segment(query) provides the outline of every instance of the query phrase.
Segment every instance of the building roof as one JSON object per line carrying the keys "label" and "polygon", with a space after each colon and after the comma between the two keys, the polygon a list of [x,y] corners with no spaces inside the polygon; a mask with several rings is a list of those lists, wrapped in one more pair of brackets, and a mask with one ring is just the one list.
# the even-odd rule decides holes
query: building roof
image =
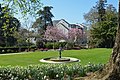
{"label": "building roof", "polygon": [[61,20],[54,20],[53,22],[53,26],[54,26]]}
{"label": "building roof", "polygon": [[53,20],[53,24],[54,26],[62,20],[68,24],[69,24],[66,20],[62,19],[58,20]]}
{"label": "building roof", "polygon": [[81,27],[82,28],[86,27],[82,24],[75,24]]}
{"label": "building roof", "polygon": [[53,22],[53,26],[57,26],[55,25],[58,24],[61,20],[68,24],[70,26],[66,27],[63,23],[59,23],[62,25],[66,28],[68,29],[69,28],[77,28],[84,29],[86,27],[82,24],[71,24],[66,21],[67,20],[61,19],[59,20],[54,20]]}
{"label": "building roof", "polygon": [[73,28],[79,28],[83,29],[85,27],[83,25],[79,24],[70,24],[70,27]]}

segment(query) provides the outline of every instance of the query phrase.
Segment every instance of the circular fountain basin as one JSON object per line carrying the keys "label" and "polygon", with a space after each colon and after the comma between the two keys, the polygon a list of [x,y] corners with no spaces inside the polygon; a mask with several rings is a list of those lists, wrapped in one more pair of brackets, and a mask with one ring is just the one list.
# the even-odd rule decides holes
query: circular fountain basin
{"label": "circular fountain basin", "polygon": [[45,58],[40,60],[40,62],[51,63],[65,63],[76,62],[80,62],[80,60],[76,58],[66,57],[58,58],[60,57],[51,57],[49,58]]}

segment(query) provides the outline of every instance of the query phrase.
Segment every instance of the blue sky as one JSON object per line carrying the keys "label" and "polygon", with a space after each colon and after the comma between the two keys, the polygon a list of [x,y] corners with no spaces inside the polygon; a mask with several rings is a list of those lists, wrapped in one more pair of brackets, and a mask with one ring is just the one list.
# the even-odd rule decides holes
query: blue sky
{"label": "blue sky", "polygon": [[[84,13],[90,12],[89,11],[95,4],[96,6],[96,2],[99,0],[41,0],[45,7],[46,6],[51,6],[53,7],[52,12],[54,16],[53,20],[64,19],[70,23],[83,23],[85,22],[83,17]],[[113,6],[117,8],[118,6],[118,0],[107,0],[108,5],[109,4],[113,4]]]}
{"label": "blue sky", "polygon": [[[53,7],[52,12],[54,16],[53,20],[65,19],[67,22],[72,23],[84,23],[85,21],[83,17],[84,14],[88,12],[89,12],[89,11],[92,7],[96,5],[96,2],[99,0],[41,0],[41,1],[44,5],[42,6],[51,6]],[[118,8],[118,0],[107,0],[108,5],[109,4],[113,4],[114,7]],[[1,0],[0,0],[1,3],[3,1]]]}

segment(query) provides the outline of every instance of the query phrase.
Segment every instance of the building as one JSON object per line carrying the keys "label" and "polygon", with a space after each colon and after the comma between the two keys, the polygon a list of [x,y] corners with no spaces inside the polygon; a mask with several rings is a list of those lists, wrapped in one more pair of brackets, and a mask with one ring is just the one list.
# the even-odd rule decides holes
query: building
{"label": "building", "polygon": [[[63,33],[67,35],[68,37],[69,31],[69,30],[73,29],[77,29],[82,31],[81,35],[82,33],[82,39],[81,39],[77,42],[81,44],[86,43],[87,39],[87,37],[85,37],[85,31],[87,30],[86,26],[85,26],[82,24],[71,24],[69,23],[63,19],[60,20],[54,20],[53,22],[53,26],[58,28],[59,29],[63,31]],[[74,41],[75,41],[75,40],[74,39]]]}
{"label": "building", "polygon": [[54,20],[53,22],[53,26],[54,26],[63,31],[64,34],[68,35],[69,27],[70,29],[70,24],[66,21],[63,19],[59,20]]}

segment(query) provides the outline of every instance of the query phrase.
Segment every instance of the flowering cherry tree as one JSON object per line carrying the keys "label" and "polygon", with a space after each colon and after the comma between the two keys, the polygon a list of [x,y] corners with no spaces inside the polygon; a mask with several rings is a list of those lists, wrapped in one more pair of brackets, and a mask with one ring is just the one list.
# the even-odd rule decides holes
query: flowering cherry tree
{"label": "flowering cherry tree", "polygon": [[75,28],[71,28],[68,33],[68,38],[70,42],[74,42],[72,41],[77,42],[81,40],[82,40],[83,36],[83,31],[81,29]]}
{"label": "flowering cherry tree", "polygon": [[85,34],[82,29],[74,28],[69,29],[67,34],[64,33],[63,30],[56,28],[58,27],[48,26],[44,36],[47,40],[54,40],[58,41],[61,40],[65,40],[71,42],[78,43],[82,43],[83,39]]}
{"label": "flowering cherry tree", "polygon": [[48,26],[44,36],[47,40],[58,40],[56,41],[61,40],[66,40],[67,39],[67,35],[63,33],[64,32],[56,27],[50,26]]}

